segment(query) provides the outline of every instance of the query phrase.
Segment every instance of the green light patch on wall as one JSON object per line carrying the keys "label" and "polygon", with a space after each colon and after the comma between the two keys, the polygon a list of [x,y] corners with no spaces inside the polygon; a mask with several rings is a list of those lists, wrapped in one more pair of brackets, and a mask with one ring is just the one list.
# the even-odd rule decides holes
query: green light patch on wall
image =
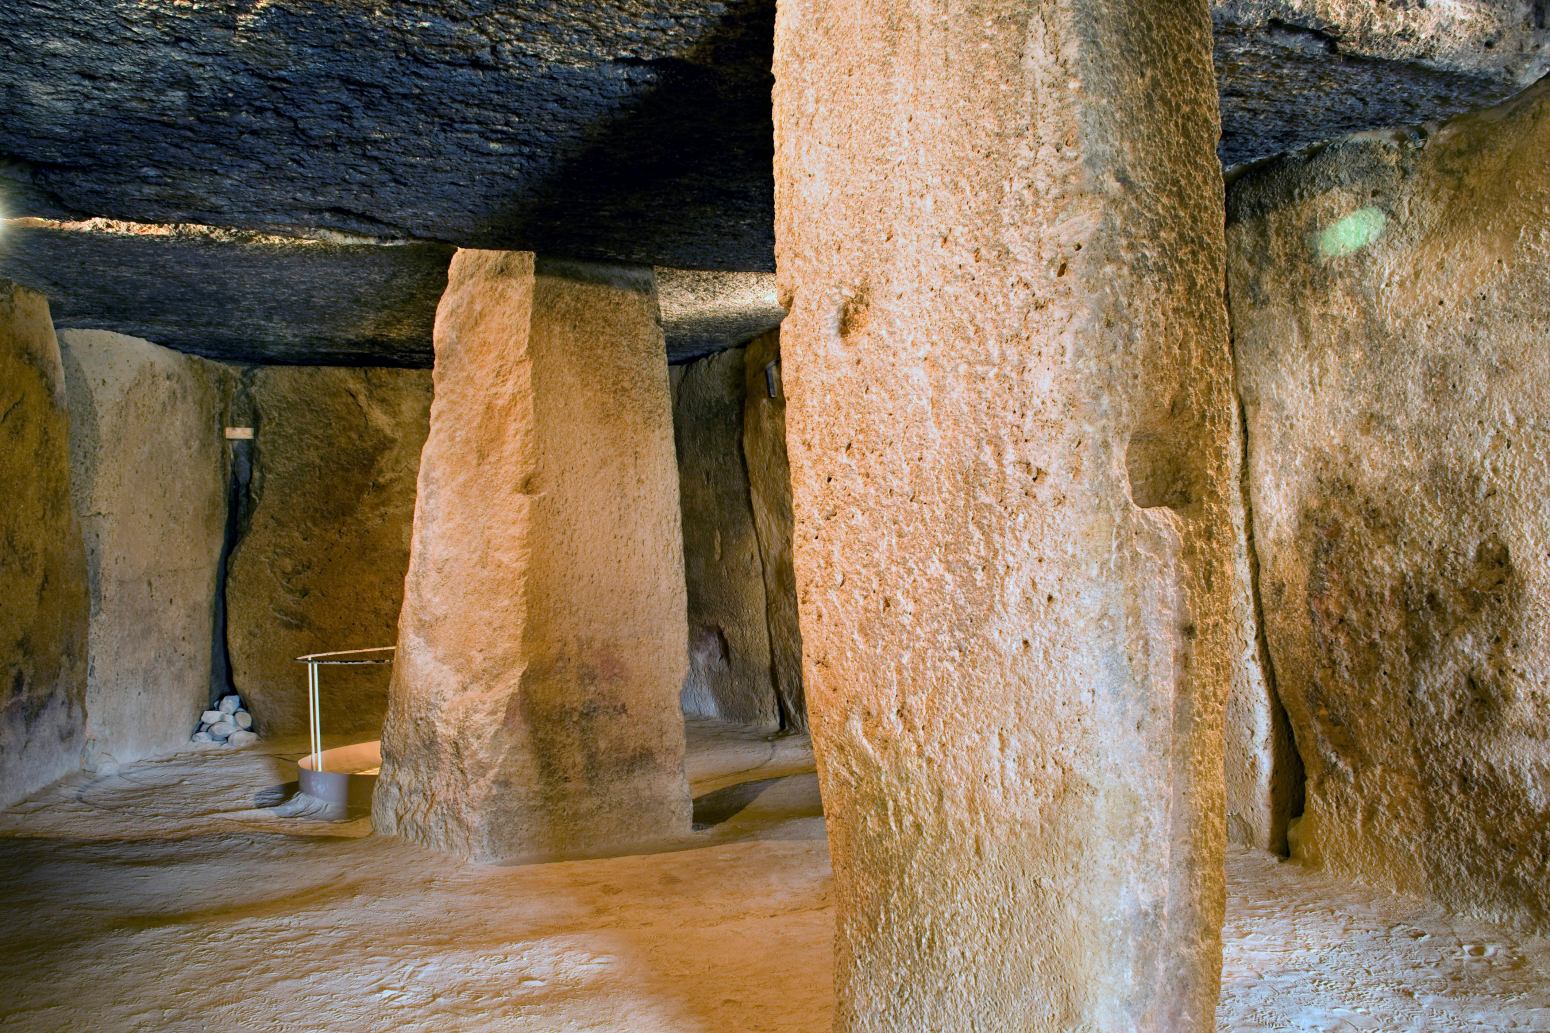
{"label": "green light patch on wall", "polygon": [[1384,212],[1375,207],[1364,207],[1338,220],[1321,231],[1317,237],[1317,247],[1320,258],[1325,260],[1346,257],[1365,249],[1378,240],[1384,232],[1388,219]]}

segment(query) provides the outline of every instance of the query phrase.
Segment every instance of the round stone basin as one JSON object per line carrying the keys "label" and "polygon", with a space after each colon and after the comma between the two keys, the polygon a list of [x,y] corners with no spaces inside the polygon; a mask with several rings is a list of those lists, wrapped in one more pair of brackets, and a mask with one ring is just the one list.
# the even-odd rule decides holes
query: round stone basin
{"label": "round stone basin", "polygon": [[310,753],[298,760],[300,792],[315,800],[335,807],[351,809],[369,808],[381,761],[380,739],[325,750],[319,755],[320,769],[314,770],[314,757]]}

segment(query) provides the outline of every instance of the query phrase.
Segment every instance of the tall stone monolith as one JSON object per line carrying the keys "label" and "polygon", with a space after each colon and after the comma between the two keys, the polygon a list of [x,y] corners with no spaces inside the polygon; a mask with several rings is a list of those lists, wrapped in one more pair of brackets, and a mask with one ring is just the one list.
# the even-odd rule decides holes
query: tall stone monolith
{"label": "tall stone monolith", "polygon": [[688,832],[690,807],[683,765],[683,727],[677,699],[686,668],[685,584],[669,383],[653,278],[649,270],[551,262],[520,252],[460,251],[455,257],[436,321],[434,386],[429,435],[422,455],[410,557],[374,812],[378,829],[476,860],[504,862],[631,850]]}
{"label": "tall stone monolith", "polygon": [[772,667],[783,727],[805,731],[807,720],[801,677],[802,650],[792,554],[792,519],[790,477],[785,428],[785,400],[779,371],[780,340],[778,327],[749,341],[744,350],[743,446],[753,511],[762,560]]}
{"label": "tall stone monolith", "polygon": [[47,300],[42,295],[0,279],[0,808],[81,766],[84,739],[89,599],[85,551],[80,526],[71,502],[69,428],[64,370]]}
{"label": "tall stone monolith", "polygon": [[91,612],[86,707],[86,763],[99,771],[186,745],[211,697],[211,655],[215,624],[216,588],[226,514],[226,476],[222,422],[226,389],[233,375],[227,367],[132,337],[100,330],[65,330],[59,335],[69,404],[72,495],[85,544]]}
{"label": "tall stone monolith", "polygon": [[779,704],[773,672],[762,556],[742,447],[744,350],[736,347],[673,369],[673,395],[688,593],[689,669],[682,692],[682,708],[687,716],[722,720],[775,729],[780,725]]}
{"label": "tall stone monolith", "polygon": [[911,0],[783,0],[777,11],[775,103],[778,279],[789,313],[782,331],[804,674],[835,872],[837,1031],[1206,1031],[1214,1028],[1223,902],[1223,707],[1230,679],[1230,365],[1223,295],[1223,207],[1210,16],[1205,0],[1160,4],[1116,0],[952,5]]}

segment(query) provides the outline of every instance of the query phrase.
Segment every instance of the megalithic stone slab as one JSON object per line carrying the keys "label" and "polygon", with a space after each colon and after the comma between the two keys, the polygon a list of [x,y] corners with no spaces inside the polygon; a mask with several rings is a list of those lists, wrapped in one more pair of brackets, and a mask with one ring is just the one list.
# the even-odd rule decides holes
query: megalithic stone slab
{"label": "megalithic stone slab", "polygon": [[91,598],[90,655],[86,701],[87,763],[100,770],[184,746],[210,699],[215,596],[226,510],[226,472],[222,434],[223,400],[235,375],[227,367],[121,334],[92,330],[66,330],[59,334],[70,409],[73,499],[85,542]]}
{"label": "megalithic stone slab", "polygon": [[436,322],[436,360],[429,436],[422,456],[410,559],[374,812],[377,827],[474,860],[502,862],[610,853],[656,843],[688,832],[690,810],[678,697],[686,666],[686,599],[670,396],[653,277],[648,269],[537,262],[531,253],[463,251],[456,254]]}
{"label": "megalithic stone slab", "polygon": [[776,728],[781,722],[772,667],[762,559],[750,494],[750,474],[745,465],[742,446],[743,426],[744,352],[739,347],[673,369],[672,383],[688,595],[689,667],[681,698],[685,715]]}
{"label": "megalithic stone slab", "polygon": [[785,427],[785,397],[781,386],[779,328],[752,339],[745,348],[743,445],[753,511],[761,549],[773,674],[779,699],[783,726],[806,730],[807,718],[801,679],[802,650],[792,554],[792,521],[790,479]]}
{"label": "megalithic stone slab", "polygon": [[1230,365],[1223,293],[1223,205],[1208,4],[1114,0],[946,5],[915,0],[784,0],[778,11],[776,54],[777,279],[790,313],[781,328],[805,687],[829,829],[836,912],[837,1031],[1203,1031],[1215,1029],[1223,900],[1223,708],[1231,676]]}
{"label": "megalithic stone slab", "polygon": [[[265,735],[304,735],[309,715],[306,670],[293,659],[308,653],[392,645],[395,640],[409,550],[419,460],[427,432],[432,386],[429,371],[367,368],[268,366],[246,374],[243,385],[254,411],[255,441],[250,513],[229,564],[227,633],[234,681]],[[320,673],[321,722],[324,733],[378,738],[386,708],[390,669],[377,666],[333,666]]]}
{"label": "megalithic stone slab", "polygon": [[0,281],[0,492],[0,704],[0,806],[4,806],[80,766],[85,711],[89,600],[84,540],[71,502],[69,433],[65,376],[45,297],[5,281]]}
{"label": "megalithic stone slab", "polygon": [[1545,562],[1550,514],[1550,373],[1546,350],[1550,289],[1550,79],[1502,105],[1428,128],[1354,137],[1269,163],[1235,183],[1229,195],[1230,306],[1248,440],[1249,479],[1267,639],[1280,692],[1306,769],[1306,810],[1290,829],[1292,854],[1304,862],[1475,914],[1550,934],[1550,687],[1550,571]]}

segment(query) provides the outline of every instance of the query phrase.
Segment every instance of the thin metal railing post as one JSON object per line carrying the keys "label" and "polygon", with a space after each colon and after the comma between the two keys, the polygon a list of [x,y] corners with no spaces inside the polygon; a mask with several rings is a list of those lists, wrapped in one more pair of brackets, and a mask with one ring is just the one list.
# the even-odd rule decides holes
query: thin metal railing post
{"label": "thin metal railing post", "polygon": [[314,770],[323,771],[322,759],[323,749],[323,743],[321,725],[321,703],[320,690],[321,666],[314,664],[314,682],[315,720],[318,752]]}
{"label": "thin metal railing post", "polygon": [[312,750],[313,770],[316,772],[321,770],[321,736],[319,678],[318,665],[314,662],[307,663],[309,682],[309,729]]}
{"label": "thin metal railing post", "polygon": [[315,770],[321,771],[323,767],[322,761],[323,745],[321,722],[321,697],[320,692],[321,666],[314,664],[314,705],[317,746],[318,753],[315,763]]}

